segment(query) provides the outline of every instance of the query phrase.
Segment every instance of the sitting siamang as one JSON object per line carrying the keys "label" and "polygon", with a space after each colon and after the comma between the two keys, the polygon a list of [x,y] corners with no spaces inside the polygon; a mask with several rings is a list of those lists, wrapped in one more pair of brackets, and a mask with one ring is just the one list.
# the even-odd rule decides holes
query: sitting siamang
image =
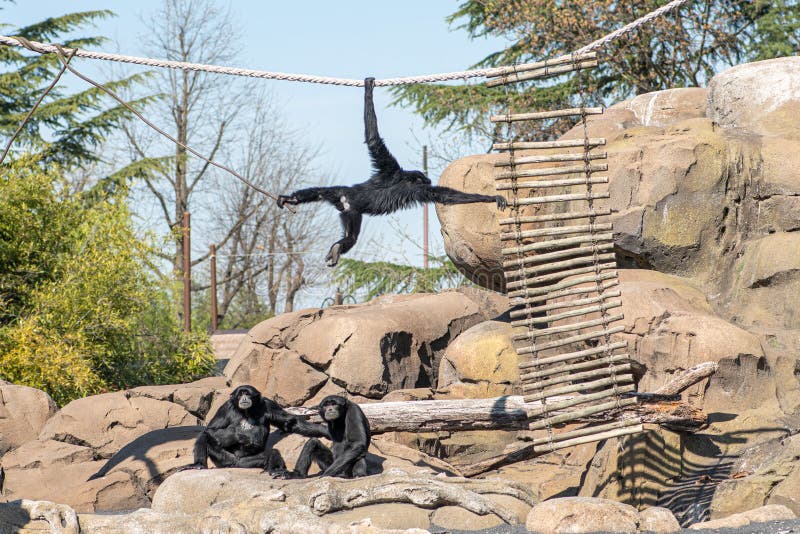
{"label": "sitting siamang", "polygon": [[207,469],[207,458],[211,458],[218,467],[263,468],[274,476],[285,476],[287,472],[285,463],[279,451],[271,448],[267,444],[270,432],[270,424],[286,432],[291,432],[300,420],[305,425],[309,424],[286,412],[274,401],[263,398],[258,390],[248,384],[237,387],[231,394],[229,398],[218,410],[202,433],[197,438],[194,449],[194,463],[186,468]]}
{"label": "sitting siamang", "polygon": [[408,171],[402,169],[379,135],[373,101],[374,78],[366,78],[365,83],[365,101],[364,110],[365,140],[372,160],[373,174],[368,181],[351,186],[315,187],[298,190],[288,195],[279,195],[277,205],[282,208],[284,204],[294,205],[323,200],[329,202],[339,210],[344,233],[343,238],[333,244],[326,258],[328,266],[336,266],[340,255],[349,251],[356,243],[361,227],[362,215],[384,215],[422,203],[459,204],[482,202],[496,202],[500,210],[506,207],[505,197],[466,193],[445,187],[433,186],[425,174],[418,170]]}
{"label": "sitting siamang", "polygon": [[303,435],[315,435],[327,438],[332,441],[332,450],[315,438],[308,440],[299,454],[292,477],[306,478],[312,461],[316,462],[321,471],[321,476],[334,476],[348,478],[363,476],[367,474],[366,456],[371,438],[368,420],[358,405],[340,396],[331,395],[324,398],[318,407],[319,413],[328,426],[301,422]]}

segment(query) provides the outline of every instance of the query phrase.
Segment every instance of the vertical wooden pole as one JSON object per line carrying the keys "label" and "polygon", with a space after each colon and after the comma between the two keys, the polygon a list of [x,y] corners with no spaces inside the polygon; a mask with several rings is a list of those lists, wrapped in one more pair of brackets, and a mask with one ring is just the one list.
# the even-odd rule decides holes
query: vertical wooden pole
{"label": "vertical wooden pole", "polygon": [[191,265],[190,239],[190,212],[184,212],[183,217],[183,279],[184,283],[183,292],[184,331],[189,332],[191,329]]}
{"label": "vertical wooden pole", "polygon": [[340,288],[337,287],[334,296],[334,305],[339,306],[343,304],[343,300],[344,296]]}
{"label": "vertical wooden pole", "polygon": [[[423,268],[427,269],[429,265],[428,264],[428,204],[423,204]],[[427,145],[423,145],[423,171],[427,177],[428,174]]]}
{"label": "vertical wooden pole", "polygon": [[211,304],[211,332],[212,334],[216,332],[218,328],[217,301],[217,287],[216,264],[216,257],[215,244],[210,244],[210,262]]}

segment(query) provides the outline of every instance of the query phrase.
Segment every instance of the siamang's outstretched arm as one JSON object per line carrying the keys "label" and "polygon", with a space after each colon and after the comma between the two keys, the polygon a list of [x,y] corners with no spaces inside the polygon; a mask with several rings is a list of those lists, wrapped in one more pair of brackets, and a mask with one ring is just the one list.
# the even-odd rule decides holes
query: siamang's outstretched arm
{"label": "siamang's outstretched arm", "polygon": [[311,423],[299,417],[297,417],[296,421],[291,430],[293,432],[308,437],[320,437],[328,439],[332,439],[327,426],[327,425]]}
{"label": "siamang's outstretched arm", "polygon": [[495,196],[470,193],[460,191],[446,187],[434,186],[428,186],[421,190],[421,194],[419,200],[421,202],[433,202],[447,205],[486,202],[496,202],[499,209],[505,209],[507,205],[505,197],[499,195]]}
{"label": "siamang's outstretched arm", "polygon": [[377,124],[377,120],[374,108],[373,96],[374,78],[365,78],[364,122],[365,130],[365,141],[367,145],[375,173],[374,176],[381,175],[388,177],[392,175],[397,171],[401,170],[399,163],[389,151],[379,134]]}
{"label": "siamang's outstretched arm", "polygon": [[335,202],[341,194],[342,187],[337,187],[313,187],[297,190],[288,195],[279,195],[277,199],[277,204],[279,208],[283,208],[284,204],[294,205],[324,200],[331,202]]}

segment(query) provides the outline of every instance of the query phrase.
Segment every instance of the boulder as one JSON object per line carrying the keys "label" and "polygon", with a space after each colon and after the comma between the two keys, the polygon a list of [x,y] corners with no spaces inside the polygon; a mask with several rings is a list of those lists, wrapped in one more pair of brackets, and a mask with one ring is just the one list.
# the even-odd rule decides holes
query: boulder
{"label": "boulder", "polygon": [[796,515],[800,515],[800,465],[797,461],[800,456],[800,434],[785,438],[777,438],[755,446],[747,450],[736,460],[731,468],[732,477],[720,483],[715,492],[710,507],[711,518],[716,519],[726,517],[741,511],[769,505],[778,505],[788,508]]}
{"label": "boulder", "polygon": [[637,532],[640,520],[638,511],[629,505],[606,499],[575,497],[565,497],[553,499],[539,503],[532,508],[526,519],[526,528],[541,534],[607,532]]}
{"label": "boulder", "polygon": [[30,440],[35,439],[48,419],[56,412],[57,406],[50,396],[40,390],[26,386],[12,385],[0,385],[0,456]]}
{"label": "boulder", "polygon": [[97,457],[108,458],[135,439],[152,430],[177,426],[189,426],[198,424],[198,419],[180,405],[144,396],[131,395],[127,392],[115,392],[88,397],[70,402],[65,406],[45,424],[39,435],[39,440],[51,440],[62,441],[89,447]]}
{"label": "boulder", "polygon": [[640,521],[639,530],[647,532],[668,533],[679,532],[681,528],[677,520],[671,511],[662,507],[651,507],[645,509],[640,512]]}
{"label": "boulder", "polygon": [[471,326],[484,320],[485,316],[476,301],[457,291],[448,291],[438,294],[422,294],[382,297],[365,304],[300,311],[275,317],[254,327],[224,371],[234,385],[249,383],[282,405],[300,405],[312,398],[323,388],[335,386],[335,392],[346,391],[348,395],[379,399],[392,390],[434,386],[440,358],[450,341]]}
{"label": "boulder", "polygon": [[741,528],[754,523],[762,523],[770,521],[795,519],[796,515],[791,510],[784,506],[780,505],[769,505],[729,516],[719,519],[692,524],[689,528],[695,530],[720,529],[726,528],[735,529]]}
{"label": "boulder", "polygon": [[36,533],[79,534],[80,528],[76,512],[68,506],[47,501],[35,501],[24,499],[7,503],[0,503],[0,534],[31,534]]}
{"label": "boulder", "polygon": [[797,98],[800,88],[800,57],[785,57],[736,66],[714,76],[709,84],[708,116],[725,128],[737,128],[766,135],[797,135],[796,118],[800,112],[800,103]]}
{"label": "boulder", "polygon": [[507,323],[495,321],[486,321],[471,327],[455,339],[447,348],[440,362],[438,373],[438,392],[446,392],[451,391],[458,392],[458,396],[469,397],[468,393],[470,389],[474,389],[480,398],[500,396],[514,393],[514,384],[519,382],[518,357],[512,343],[513,328]]}
{"label": "boulder", "polygon": [[226,389],[229,385],[227,377],[215,376],[184,384],[152,386],[144,386],[135,388],[128,391],[130,397],[140,396],[162,401],[170,402],[180,405],[193,415],[199,419],[205,419],[211,406],[212,401],[219,390]]}

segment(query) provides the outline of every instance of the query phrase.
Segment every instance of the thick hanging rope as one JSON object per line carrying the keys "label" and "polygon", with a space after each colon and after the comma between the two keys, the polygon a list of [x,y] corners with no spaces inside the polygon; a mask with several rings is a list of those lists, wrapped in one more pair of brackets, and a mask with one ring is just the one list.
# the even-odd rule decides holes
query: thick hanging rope
{"label": "thick hanging rope", "polygon": [[[266,71],[166,60],[91,51],[80,49],[62,49],[64,53],[83,58],[120,62],[155,67],[207,72],[257,78],[358,87],[363,87],[363,80]],[[478,77],[491,77],[500,75],[507,67],[490,68],[419,76],[380,79],[375,82],[375,86],[393,86],[446,81]],[[691,0],[672,0],[672,1],[640,18],[566,56],[584,53],[598,48],[686,3]],[[27,40],[25,45],[18,38],[0,35],[0,44],[12,46],[23,46],[41,54],[60,53],[57,45]],[[526,63],[515,66],[524,70]]]}

